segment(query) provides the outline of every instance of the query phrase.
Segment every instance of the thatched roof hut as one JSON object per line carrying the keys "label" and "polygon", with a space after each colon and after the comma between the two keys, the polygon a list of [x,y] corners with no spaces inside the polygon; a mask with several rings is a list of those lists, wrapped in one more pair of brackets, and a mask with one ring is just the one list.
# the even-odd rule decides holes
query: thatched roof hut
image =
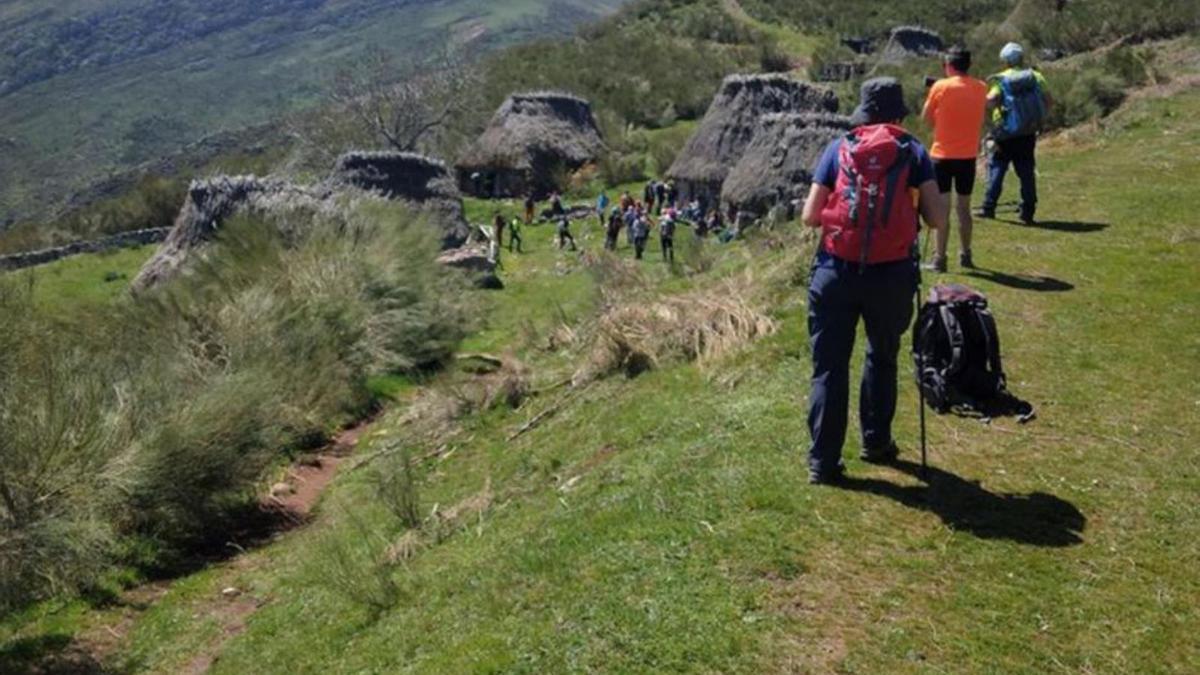
{"label": "thatched roof hut", "polygon": [[721,198],[724,203],[736,206],[740,211],[764,215],[772,206],[803,197],[812,181],[812,170],[828,143],[852,128],[848,117],[823,113],[783,113],[762,116],[751,142],[724,182]]}
{"label": "thatched roof hut", "polygon": [[140,291],[155,287],[179,275],[193,252],[215,238],[224,222],[235,215],[262,215],[299,212],[315,213],[321,209],[325,200],[317,192],[280,180],[259,178],[254,176],[222,176],[209,179],[193,181],[180,211],[169,234],[154,255],[142,268],[133,283],[134,291]]}
{"label": "thatched roof hut", "polygon": [[470,234],[469,226],[465,217],[461,194],[450,170],[443,162],[416,153],[384,152],[350,152],[341,156],[336,163],[330,186],[335,190],[351,187],[372,193],[389,200],[399,200],[407,202],[419,213],[428,217],[442,234],[443,248],[448,249],[462,245]]}
{"label": "thatched roof hut", "polygon": [[838,98],[831,90],[799,81],[783,74],[735,75],[726,78],[701,123],[666,174],[675,181],[683,199],[700,199],[710,204],[715,204],[725,180],[750,143],[761,117],[768,114],[814,112],[837,113]]}
{"label": "thatched roof hut", "polygon": [[283,180],[250,176],[222,176],[193,182],[169,235],[155,254],[143,267],[133,284],[135,292],[155,287],[179,275],[192,254],[209,243],[228,219],[241,215],[270,218],[281,227],[301,227],[319,213],[335,212],[345,207],[340,198],[348,195],[364,199],[401,200],[417,214],[425,217],[441,236],[444,250],[462,246],[471,232],[464,215],[462,198],[447,167],[441,162],[417,154],[351,152],[340,157],[330,178],[317,186],[300,186]]}
{"label": "thatched roof hut", "polygon": [[941,36],[936,32],[920,26],[900,26],[892,29],[888,43],[883,52],[882,56],[884,61],[895,62],[911,57],[935,56],[941,53],[945,47]]}
{"label": "thatched roof hut", "polygon": [[544,194],[556,188],[562,171],[576,169],[598,158],[604,148],[602,136],[588,101],[573,95],[559,92],[531,92],[511,95],[494,115],[487,129],[462,155],[456,164],[460,189],[469,194],[482,197],[514,197],[528,193]]}

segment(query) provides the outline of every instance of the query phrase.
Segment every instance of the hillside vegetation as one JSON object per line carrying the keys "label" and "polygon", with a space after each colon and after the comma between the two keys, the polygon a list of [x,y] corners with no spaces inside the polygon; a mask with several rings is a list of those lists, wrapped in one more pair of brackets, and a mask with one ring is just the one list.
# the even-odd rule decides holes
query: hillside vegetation
{"label": "hillside vegetation", "polygon": [[[975,270],[927,276],[924,282],[964,282],[985,291],[998,318],[1010,388],[1039,408],[1034,423],[930,416],[931,472],[920,474],[916,393],[903,365],[897,433],[902,460],[884,468],[856,461],[857,442],[846,444],[850,478],[842,489],[807,486],[805,415],[810,367],[805,290],[816,238],[795,222],[768,221],[729,245],[678,233],[678,264],[662,263],[656,241],[640,263],[625,242],[611,255],[591,218],[573,222],[581,252],[558,251],[551,225],[525,227],[525,253],[502,253],[503,291],[474,291],[432,262],[435,248],[420,222],[399,209],[354,207],[312,219],[233,222],[195,272],[155,295],[132,297],[122,290],[149,251],[82,257],[0,279],[0,672],[1141,672],[1190,673],[1200,658],[1199,502],[1200,354],[1195,181],[1200,177],[1200,42],[1194,34],[1156,42],[1157,29],[1046,65],[1059,109],[1039,154],[1042,223],[1019,225],[1010,187],[998,219],[976,223]],[[822,50],[835,50],[844,8],[815,6],[812,33],[792,21],[784,1],[643,0],[567,40],[545,40],[498,53],[481,63],[480,99],[527,87],[572,87],[594,100],[611,148],[599,165],[562,178],[573,202],[593,204],[599,190],[640,192],[642,178],[668,165],[703,111],[703,92],[730,70],[792,70],[800,75]],[[277,523],[276,489],[320,461],[334,430],[372,414],[307,520]],[[1046,10],[1068,20],[1049,3],[1020,2],[972,21],[955,14],[958,3],[934,3],[930,24],[965,31],[987,69],[997,27]],[[178,183],[165,180],[75,215],[81,228],[164,212]],[[877,67],[904,79],[915,105],[934,58]],[[471,223],[518,215],[518,202],[466,200]],[[894,18],[863,14],[866,33]]]}
{"label": "hillside vegetation", "polygon": [[69,195],[111,174],[178,152],[203,137],[267,123],[293,110],[318,102],[333,72],[363,56],[365,47],[378,44],[403,61],[415,60],[448,41],[481,50],[532,37],[563,34],[618,7],[620,0],[521,0],[499,3],[465,0],[436,1],[321,0],[254,2],[200,2],[195,0],[40,3],[21,0],[0,6],[0,167],[0,228],[16,220],[55,212]]}
{"label": "hillside vegetation", "polygon": [[[492,386],[465,371],[445,373],[378,422],[324,502],[318,524],[275,545],[183,580],[149,609],[44,610],[10,626],[27,650],[54,634],[87,641],[126,621],[118,662],[136,671],[174,672],[201,657],[216,672],[742,671],[965,672],[1188,672],[1200,654],[1193,632],[1200,593],[1195,574],[1200,468],[1188,448],[1197,437],[1195,303],[1200,236],[1190,219],[1200,96],[1194,90],[1135,102],[1088,139],[1064,138],[1048,143],[1042,162],[1046,221],[1036,228],[1005,220],[982,224],[976,249],[982,270],[938,279],[967,282],[986,291],[999,318],[1013,388],[1039,406],[1039,419],[1031,425],[932,418],[933,471],[926,482],[916,473],[916,393],[904,380],[897,430],[906,452],[894,468],[875,468],[853,461],[847,490],[805,486],[803,405],[808,374],[802,283],[810,245],[789,226],[727,248],[692,250],[678,271],[652,262],[635,271],[624,248],[616,259],[555,252],[548,227],[528,232],[529,253],[505,257],[507,291],[490,297],[489,326],[463,346],[519,361],[533,399],[477,408],[476,388]],[[561,391],[553,384],[596,363],[596,329],[626,306],[667,307],[673,297],[745,306],[774,324],[773,334],[691,364],[688,350],[656,352],[655,368],[632,379],[616,372]],[[418,520],[405,524],[387,504],[376,477],[412,473]],[[225,613],[227,588],[235,588],[258,609],[246,617]],[[588,251],[598,249],[598,231],[587,226],[577,234]]]}

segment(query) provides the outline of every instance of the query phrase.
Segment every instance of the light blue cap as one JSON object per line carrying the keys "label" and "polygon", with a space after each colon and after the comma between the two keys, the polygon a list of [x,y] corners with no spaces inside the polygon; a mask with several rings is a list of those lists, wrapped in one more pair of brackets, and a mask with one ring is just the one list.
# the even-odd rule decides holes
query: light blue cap
{"label": "light blue cap", "polygon": [[1000,58],[1007,64],[1011,66],[1016,66],[1022,62],[1024,55],[1024,51],[1021,45],[1014,42],[1010,42],[1003,47],[1000,53]]}

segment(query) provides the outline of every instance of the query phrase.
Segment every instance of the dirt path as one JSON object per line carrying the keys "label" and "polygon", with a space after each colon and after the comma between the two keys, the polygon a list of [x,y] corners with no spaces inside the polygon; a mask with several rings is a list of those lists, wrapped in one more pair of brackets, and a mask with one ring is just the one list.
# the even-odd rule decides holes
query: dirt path
{"label": "dirt path", "polygon": [[[336,435],[327,447],[290,468],[284,480],[272,487],[270,493],[262,498],[262,507],[278,514],[276,535],[305,525],[324,492],[336,477],[339,469],[371,426],[374,420],[367,420]],[[103,665],[112,661],[126,642],[140,615],[153,607],[170,592],[173,582],[165,581],[147,584],[127,591],[120,598],[121,613],[117,619],[92,628],[74,640],[65,654],[59,656],[46,672],[72,672],[95,673],[106,672]],[[254,566],[250,556],[254,550],[247,550],[219,564],[227,571],[223,576],[230,582],[219,584],[221,591],[202,601],[191,610],[197,615],[211,618],[220,628],[217,636],[189,661],[180,672],[197,675],[208,671],[218,658],[226,642],[244,632],[249,618],[270,599],[236,587],[236,579]],[[64,661],[75,666],[67,671],[60,669]],[[268,543],[273,537],[263,537],[262,544]]]}

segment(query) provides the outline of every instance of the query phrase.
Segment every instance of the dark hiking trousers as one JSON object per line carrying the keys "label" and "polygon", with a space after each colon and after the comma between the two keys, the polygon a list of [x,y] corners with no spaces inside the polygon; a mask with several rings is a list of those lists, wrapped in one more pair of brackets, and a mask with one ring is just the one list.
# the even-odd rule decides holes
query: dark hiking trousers
{"label": "dark hiking trousers", "polygon": [[1022,218],[1032,220],[1035,214],[1038,198],[1036,179],[1036,135],[997,141],[987,164],[988,183],[982,207],[985,212],[994,213],[1001,196],[1006,175],[1011,164],[1020,182],[1021,201],[1020,212]]}
{"label": "dark hiking trousers", "polygon": [[860,273],[858,265],[821,252],[815,263],[809,291],[809,329],[813,359],[813,373],[808,421],[812,440],[809,456],[810,471],[824,476],[841,470],[841,453],[847,429],[849,398],[849,369],[859,318],[863,320],[868,341],[865,364],[861,382],[859,415],[864,449],[884,449],[892,442],[891,427],[895,412],[897,395],[897,359],[903,336],[910,325],[919,273],[914,262],[908,260],[869,266]]}
{"label": "dark hiking trousers", "polygon": [[660,239],[663,258],[665,262],[674,263],[674,254],[673,237],[662,236]]}

